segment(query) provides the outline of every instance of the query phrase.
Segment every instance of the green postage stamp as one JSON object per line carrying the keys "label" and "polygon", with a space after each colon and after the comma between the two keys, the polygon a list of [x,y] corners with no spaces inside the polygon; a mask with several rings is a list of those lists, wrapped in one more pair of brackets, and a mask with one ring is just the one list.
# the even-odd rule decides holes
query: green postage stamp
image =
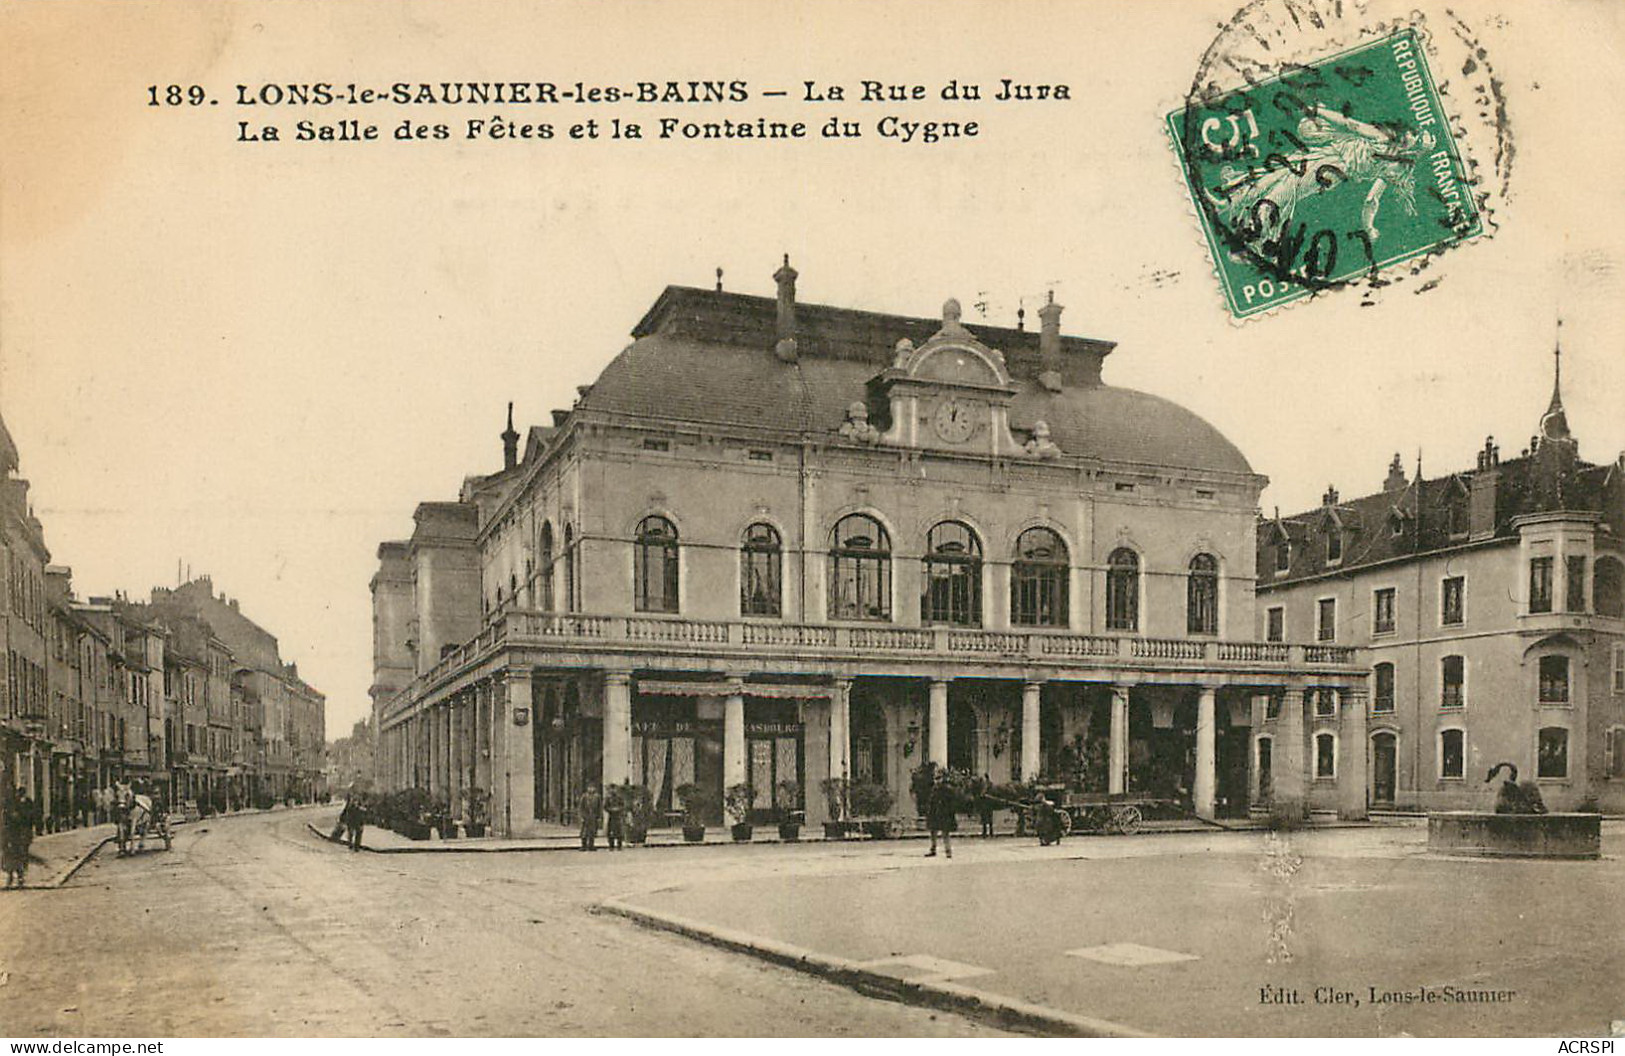
{"label": "green postage stamp", "polygon": [[1482,217],[1417,32],[1408,28],[1306,65],[1288,64],[1273,76],[1211,98],[1194,94],[1186,106],[1167,115],[1167,124],[1233,317],[1244,318],[1337,286],[1378,277],[1380,270],[1482,234]]}

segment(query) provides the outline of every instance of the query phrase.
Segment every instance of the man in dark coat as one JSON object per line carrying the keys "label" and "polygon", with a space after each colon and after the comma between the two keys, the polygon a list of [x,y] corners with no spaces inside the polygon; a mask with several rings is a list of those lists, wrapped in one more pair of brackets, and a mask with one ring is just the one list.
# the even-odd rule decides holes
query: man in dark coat
{"label": "man in dark coat", "polygon": [[37,806],[24,788],[17,788],[6,804],[3,831],[0,835],[0,855],[6,876],[6,887],[23,887],[32,841],[38,821]]}
{"label": "man in dark coat", "polygon": [[939,766],[934,768],[931,787],[927,795],[926,810],[927,827],[930,833],[931,846],[926,856],[936,856],[938,835],[941,835],[945,858],[952,858],[951,833],[957,828],[956,805],[953,790],[948,784],[946,770]]}
{"label": "man in dark coat", "polygon": [[578,811],[580,822],[580,830],[581,850],[586,851],[594,851],[603,805],[603,801],[595,784],[589,783],[578,800]]}
{"label": "man in dark coat", "polygon": [[347,830],[350,849],[357,853],[361,848],[362,833],[365,821],[365,806],[360,796],[353,794],[347,798],[339,819],[340,824]]}
{"label": "man in dark coat", "polygon": [[603,802],[606,818],[606,835],[609,848],[613,850],[623,849],[626,807],[623,794],[617,786],[611,786],[604,795]]}

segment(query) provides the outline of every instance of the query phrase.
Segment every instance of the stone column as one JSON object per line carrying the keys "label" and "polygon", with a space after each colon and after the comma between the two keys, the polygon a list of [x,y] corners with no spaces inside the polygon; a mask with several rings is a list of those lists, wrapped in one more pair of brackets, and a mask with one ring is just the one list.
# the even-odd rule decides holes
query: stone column
{"label": "stone column", "polygon": [[1305,815],[1307,806],[1307,788],[1305,768],[1305,711],[1312,703],[1312,691],[1293,687],[1285,693],[1277,726],[1272,759],[1272,778],[1273,788],[1271,814],[1284,822],[1295,823],[1301,821]]}
{"label": "stone column", "polygon": [[602,743],[602,781],[605,786],[623,783],[630,779],[631,767],[631,703],[630,672],[625,670],[605,670],[604,676],[603,724]]}
{"label": "stone column", "polygon": [[929,700],[928,733],[929,737],[928,760],[945,768],[948,764],[948,699],[949,681],[940,679],[932,679],[930,683]]}
{"label": "stone column", "polygon": [[489,792],[492,785],[490,774],[491,752],[490,699],[490,685],[483,682],[475,688],[472,748],[473,756],[472,769],[473,775],[472,779],[475,786]]}
{"label": "stone column", "polygon": [[437,795],[444,790],[440,779],[439,758],[441,739],[441,717],[437,708],[431,706],[424,713],[426,752],[427,788],[431,796]]}
{"label": "stone column", "polygon": [[[521,833],[532,827],[535,820],[534,785],[535,766],[532,725],[536,720],[533,704],[533,683],[531,669],[509,667],[502,688],[505,698],[505,714],[498,714],[503,724],[505,789],[506,812],[504,822],[509,836]],[[528,717],[525,726],[516,725],[514,719],[518,709],[524,709]]]}
{"label": "stone column", "polygon": [[461,793],[463,781],[462,765],[465,740],[462,720],[464,709],[464,695],[460,692],[448,700],[447,711],[448,741],[447,792],[454,816],[461,814]]}
{"label": "stone column", "polygon": [[723,779],[724,789],[745,782],[747,778],[744,696],[737,686],[734,691],[730,692],[724,700]]}
{"label": "stone column", "polygon": [[835,691],[830,700],[829,723],[829,774],[831,778],[841,779],[850,778],[850,698],[852,679],[836,679],[834,683]]}
{"label": "stone column", "polygon": [[1111,687],[1112,707],[1110,719],[1109,768],[1108,794],[1119,795],[1126,791],[1126,773],[1127,769],[1129,724],[1128,720],[1129,686],[1115,684]]}
{"label": "stone column", "polygon": [[1215,816],[1216,762],[1216,687],[1204,686],[1199,691],[1196,737],[1196,770],[1194,778],[1194,810],[1198,817],[1212,820]]}
{"label": "stone column", "polygon": [[1339,793],[1339,816],[1346,820],[1362,820],[1368,816],[1367,779],[1367,696],[1363,689],[1340,689],[1340,747],[1337,778]]}
{"label": "stone column", "polygon": [[1021,721],[1022,736],[1019,781],[1033,781],[1038,775],[1042,756],[1040,739],[1041,735],[1041,700],[1042,682],[1029,681],[1023,684]]}

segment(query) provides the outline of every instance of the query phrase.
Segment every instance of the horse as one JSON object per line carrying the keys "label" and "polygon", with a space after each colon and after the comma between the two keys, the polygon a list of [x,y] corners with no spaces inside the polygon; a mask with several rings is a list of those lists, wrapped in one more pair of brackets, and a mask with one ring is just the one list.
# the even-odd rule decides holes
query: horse
{"label": "horse", "polygon": [[153,828],[155,817],[154,801],[149,795],[135,793],[127,786],[120,786],[115,798],[115,819],[117,823],[119,855],[133,854],[130,844],[134,840],[136,851],[144,850],[145,838]]}
{"label": "horse", "polygon": [[1518,782],[1518,768],[1510,762],[1500,762],[1487,773],[1486,784],[1493,780],[1504,767],[1510,774],[1498,790],[1495,814],[1543,814],[1547,813],[1538,785],[1531,781]]}

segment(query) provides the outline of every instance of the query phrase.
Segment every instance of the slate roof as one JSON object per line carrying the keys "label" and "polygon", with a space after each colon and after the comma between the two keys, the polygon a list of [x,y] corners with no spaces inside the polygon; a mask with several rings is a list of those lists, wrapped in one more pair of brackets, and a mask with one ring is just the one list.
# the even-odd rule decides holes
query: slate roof
{"label": "slate roof", "polygon": [[[796,304],[798,360],[787,364],[775,356],[775,299],[670,286],[633,332],[634,340],[583,393],[579,411],[701,424],[766,426],[794,434],[833,435],[845,419],[850,404],[868,397],[870,380],[891,364],[896,341],[905,337],[920,345],[943,326],[941,320],[887,315],[800,303]],[[966,324],[978,341],[1003,352],[1017,391],[1011,410],[1011,427],[1020,438],[1040,419],[1049,424],[1052,439],[1068,456],[1247,475],[1253,471],[1241,452],[1208,422],[1166,399],[1100,383],[1101,364],[1113,344],[1074,336],[1061,338],[1063,391],[1054,394],[1037,383],[1041,367],[1038,332]]]}
{"label": "slate roof", "polygon": [[[1551,470],[1532,454],[1476,469],[1423,480],[1419,491],[1414,481],[1397,492],[1379,492],[1276,519],[1265,519],[1257,535],[1259,588],[1333,572],[1345,572],[1478,541],[1516,538],[1514,518],[1554,508],[1540,475]],[[1564,478],[1562,509],[1598,513],[1610,532],[1625,535],[1625,461],[1595,465],[1579,461]],[[1494,524],[1472,523],[1472,491],[1475,479],[1493,475]],[[1344,524],[1342,561],[1334,566],[1327,562],[1326,539],[1333,509]],[[1275,575],[1275,548],[1283,532],[1292,541],[1289,573]],[[1457,506],[1459,532],[1450,532],[1452,505]],[[1393,532],[1396,515],[1400,522],[1400,534]]]}

